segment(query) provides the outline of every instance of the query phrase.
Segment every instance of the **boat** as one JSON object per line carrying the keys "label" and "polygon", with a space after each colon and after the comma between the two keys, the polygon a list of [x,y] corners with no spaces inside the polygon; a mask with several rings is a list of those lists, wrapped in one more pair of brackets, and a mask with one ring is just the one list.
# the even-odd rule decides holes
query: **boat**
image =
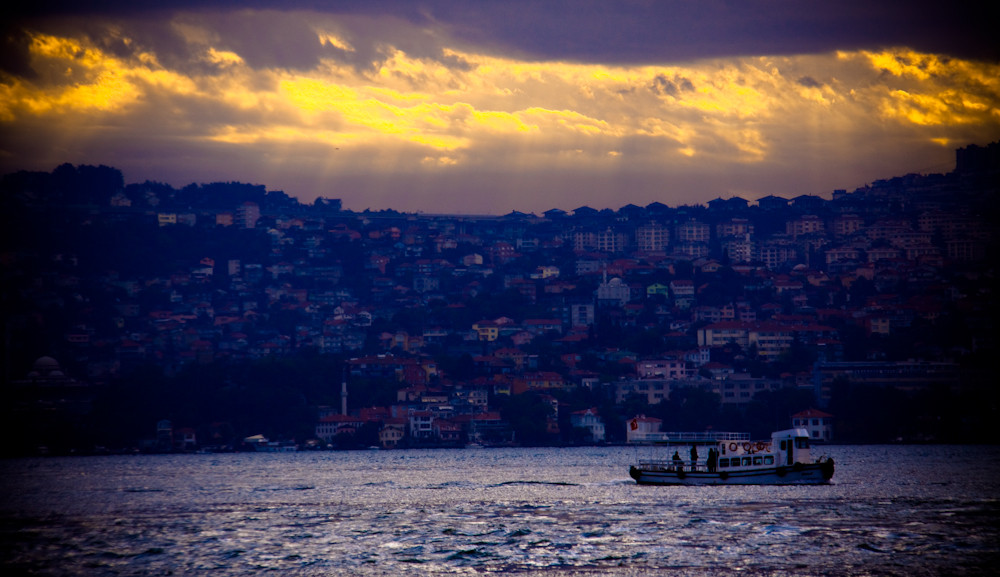
{"label": "boat", "polygon": [[256,452],[297,452],[298,446],[292,441],[271,441],[262,435],[255,435],[250,437],[244,438],[244,444],[250,447]]}
{"label": "boat", "polygon": [[806,429],[795,428],[773,432],[769,440],[753,441],[747,433],[718,432],[704,432],[648,433],[634,438],[633,442],[651,444],[674,453],[668,459],[640,461],[630,467],[630,475],[639,485],[757,485],[822,484],[829,483],[834,473],[834,460],[826,457],[813,458],[810,451],[810,438]]}

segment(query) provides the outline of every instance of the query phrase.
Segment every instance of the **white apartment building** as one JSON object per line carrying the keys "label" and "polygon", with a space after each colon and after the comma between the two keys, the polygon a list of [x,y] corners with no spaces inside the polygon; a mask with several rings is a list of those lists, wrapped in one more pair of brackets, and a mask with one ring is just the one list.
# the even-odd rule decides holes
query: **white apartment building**
{"label": "white apartment building", "polygon": [[669,230],[665,227],[657,223],[651,223],[645,225],[639,226],[636,231],[636,243],[638,251],[647,252],[664,252],[669,245]]}
{"label": "white apartment building", "polygon": [[676,228],[676,236],[679,243],[708,243],[710,240],[710,229],[709,225],[692,219],[686,222],[678,224]]}
{"label": "white apartment building", "polygon": [[683,360],[669,359],[649,359],[636,362],[636,372],[639,379],[664,379],[673,380],[687,378],[691,376],[692,371],[687,367],[687,363]]}

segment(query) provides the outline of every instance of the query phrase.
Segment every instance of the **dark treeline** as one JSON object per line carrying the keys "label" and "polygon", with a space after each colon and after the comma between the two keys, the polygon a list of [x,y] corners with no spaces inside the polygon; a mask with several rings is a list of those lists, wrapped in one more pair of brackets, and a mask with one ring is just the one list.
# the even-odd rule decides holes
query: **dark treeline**
{"label": "dark treeline", "polygon": [[77,206],[81,205],[108,206],[115,195],[121,195],[135,208],[155,208],[165,210],[190,210],[220,208],[231,208],[245,202],[252,202],[268,210],[297,205],[297,201],[281,191],[268,191],[264,185],[237,182],[191,183],[178,190],[168,184],[150,181],[125,185],[122,171],[108,166],[72,165],[67,163],[59,166],[51,172],[21,171],[4,175],[0,181],[0,197],[26,193],[51,206]]}
{"label": "dark treeline", "polygon": [[[37,420],[37,415],[9,414],[1,421],[5,455],[34,454],[41,444],[52,453],[87,452],[98,446],[122,451],[154,437],[154,424],[162,418],[196,430],[202,445],[238,447],[242,438],[259,433],[276,440],[305,440],[313,437],[316,406],[338,407],[345,359],[307,352],[296,356],[228,364],[191,365],[170,377],[155,363],[137,367],[126,377],[113,381],[92,400],[89,412],[56,422]],[[813,404],[812,392],[792,389],[759,392],[744,410],[722,406],[719,395],[694,388],[677,390],[669,399],[653,406],[635,397],[619,405],[597,391],[583,389],[552,393],[564,409],[559,416],[560,433],[546,432],[546,419],[553,416],[552,405],[540,395],[529,393],[491,398],[521,445],[571,445],[585,443],[583,431],[572,429],[568,416],[570,408],[596,407],[605,421],[608,443],[624,443],[628,420],[637,415],[660,418],[674,430],[747,431],[755,438],[766,438],[771,431],[787,427],[789,415]],[[964,443],[989,441],[998,394],[986,388],[962,392],[937,387],[914,393],[883,387],[855,386],[843,381],[835,386],[829,410],[837,414],[837,443],[891,443],[901,440]],[[389,406],[396,402],[396,383],[353,378],[348,380],[348,397],[353,407]],[[363,448],[377,443],[377,430],[341,442],[341,448]],[[442,367],[462,364],[462,358],[439,356]]]}

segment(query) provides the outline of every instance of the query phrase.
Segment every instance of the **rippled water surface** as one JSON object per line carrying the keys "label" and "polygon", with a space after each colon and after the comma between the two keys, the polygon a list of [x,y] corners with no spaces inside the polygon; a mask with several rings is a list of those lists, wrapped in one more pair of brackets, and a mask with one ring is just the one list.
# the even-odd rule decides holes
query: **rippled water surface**
{"label": "rippled water surface", "polygon": [[772,487],[639,487],[627,475],[629,463],[648,455],[631,448],[509,449],[87,457],[0,461],[0,566],[4,574],[85,575],[326,575],[471,574],[538,571],[553,575],[644,575],[669,571],[674,575],[995,575],[1000,571],[1000,447],[832,446],[818,450],[836,459],[837,471],[832,485]]}

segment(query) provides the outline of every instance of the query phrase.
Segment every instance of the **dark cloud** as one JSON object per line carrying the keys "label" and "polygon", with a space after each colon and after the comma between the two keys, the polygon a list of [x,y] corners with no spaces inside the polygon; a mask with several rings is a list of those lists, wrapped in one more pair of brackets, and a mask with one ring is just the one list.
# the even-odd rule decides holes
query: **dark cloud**
{"label": "dark cloud", "polygon": [[820,82],[809,76],[802,76],[795,81],[800,85],[809,88],[819,88],[823,86],[823,83]]}
{"label": "dark cloud", "polygon": [[652,88],[655,93],[659,95],[663,95],[676,96],[679,91],[677,87],[673,82],[662,75],[658,75],[654,80]]}
{"label": "dark cloud", "polygon": [[[167,68],[187,73],[202,72],[215,65],[202,57],[206,47],[235,52],[252,68],[314,69],[324,57],[353,66],[360,71],[376,70],[391,54],[390,49],[402,50],[412,57],[436,60],[453,69],[468,69],[470,65],[458,56],[445,53],[445,38],[426,27],[413,27],[413,21],[429,22],[416,10],[392,10],[385,14],[368,14],[372,7],[366,4],[338,3],[334,13],[327,10],[309,18],[279,8],[320,9],[305,1],[271,6],[264,2],[231,3],[223,2],[187,2],[183,0],[170,5],[171,11],[161,10],[156,3],[147,6],[98,1],[94,6],[42,1],[52,9],[44,15],[27,7],[20,7],[16,18],[0,23],[0,73],[35,80],[40,74],[30,66],[29,56],[30,31],[84,38],[104,51],[123,59],[143,52],[155,54],[159,62]],[[334,33],[351,43],[350,51],[320,41],[318,31]],[[185,37],[185,30],[203,30],[212,37],[204,45]],[[396,6],[394,2],[379,2],[375,4]],[[230,4],[240,10],[226,10]]]}
{"label": "dark cloud", "polygon": [[29,60],[29,46],[30,38],[24,30],[16,29],[4,30],[0,29],[1,34],[0,39],[0,72],[33,80],[37,75],[36,71],[31,67]]}
{"label": "dark cloud", "polygon": [[216,13],[199,16],[199,20],[204,19],[210,28],[219,35],[220,41],[214,44],[215,49],[232,51],[240,55],[247,64],[254,68],[271,68],[278,67],[299,70],[312,69],[318,64],[320,56],[329,49],[321,44],[315,31],[306,19],[270,12],[237,12],[233,13]]}
{"label": "dark cloud", "polygon": [[[175,0],[171,2],[137,2],[125,0],[93,0],[89,2],[42,0],[7,8],[9,20],[28,20],[62,14],[76,17],[89,15],[158,17],[169,10],[222,13],[249,9],[284,11],[298,9],[345,16],[390,17],[416,24],[418,28],[442,27],[455,39],[515,57],[615,63],[658,63],[727,56],[794,54],[904,46],[918,50],[988,61],[1000,61],[1000,43],[996,39],[991,3],[978,0],[957,0],[947,3],[925,0],[897,1],[847,0],[833,3],[795,0],[749,1],[705,0],[701,2],[636,0],[630,1],[583,0],[476,2],[461,0],[343,0],[333,3],[316,0]],[[250,26],[258,35],[260,60],[315,57],[315,47],[298,44],[301,39],[284,34],[269,34],[266,29]],[[280,38],[287,43],[283,49],[267,38]],[[248,26],[234,17],[234,26]]]}
{"label": "dark cloud", "polygon": [[671,79],[662,74],[655,77],[651,89],[658,95],[664,95],[675,96],[679,95],[682,91],[686,92],[694,90],[694,85],[689,79],[676,75]]}
{"label": "dark cloud", "polygon": [[442,20],[462,23],[469,39],[476,42],[493,41],[500,50],[509,49],[541,57],[572,60],[657,63],[702,58],[770,54],[820,53],[840,49],[874,49],[892,46],[905,46],[920,50],[988,60],[1000,60],[1000,48],[984,3],[961,0],[946,5],[926,0],[896,2],[853,0],[831,3],[792,0],[766,2],[710,0],[699,2],[606,2],[601,0],[550,2],[515,1],[502,3],[506,18],[479,16],[479,2]]}

